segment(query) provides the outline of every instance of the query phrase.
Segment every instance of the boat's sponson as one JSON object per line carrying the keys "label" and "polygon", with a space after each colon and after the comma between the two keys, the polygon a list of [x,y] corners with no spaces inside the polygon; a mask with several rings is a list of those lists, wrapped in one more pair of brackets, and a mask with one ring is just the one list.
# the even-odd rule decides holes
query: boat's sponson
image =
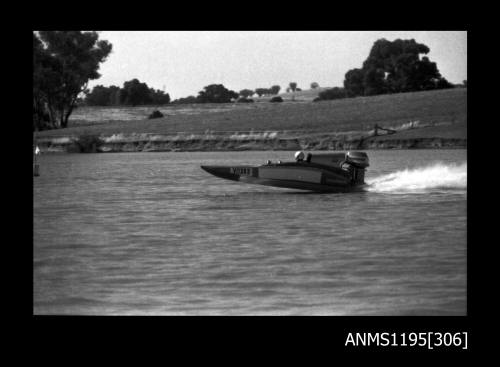
{"label": "boat's sponson", "polygon": [[252,166],[200,166],[206,171],[218,177],[241,182],[297,189],[330,192],[337,192],[350,191],[361,187],[364,183],[364,175],[365,169],[368,165],[368,158],[365,152],[349,152],[347,153],[337,153],[314,155],[309,154],[307,160],[298,162],[272,163],[256,167]]}

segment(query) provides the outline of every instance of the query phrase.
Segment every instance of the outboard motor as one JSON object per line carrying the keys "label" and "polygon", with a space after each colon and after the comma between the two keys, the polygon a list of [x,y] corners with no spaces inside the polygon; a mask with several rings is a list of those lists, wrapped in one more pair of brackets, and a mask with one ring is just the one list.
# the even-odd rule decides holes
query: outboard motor
{"label": "outboard motor", "polygon": [[369,159],[366,153],[362,152],[346,152],[346,159],[344,164],[348,165],[348,170],[351,174],[353,184],[364,184],[364,177],[366,169],[369,165]]}
{"label": "outboard motor", "polygon": [[358,168],[365,168],[369,166],[369,159],[366,153],[362,152],[347,152],[346,155],[346,162]]}

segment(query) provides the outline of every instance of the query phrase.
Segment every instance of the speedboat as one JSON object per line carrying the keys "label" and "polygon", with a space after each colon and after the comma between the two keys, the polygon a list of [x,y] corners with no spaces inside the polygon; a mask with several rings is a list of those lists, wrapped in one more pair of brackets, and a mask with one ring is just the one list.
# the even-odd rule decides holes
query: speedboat
{"label": "speedboat", "polygon": [[258,166],[201,166],[202,169],[217,177],[246,183],[321,192],[343,192],[359,190],[365,185],[364,178],[366,169],[369,165],[369,160],[367,154],[363,152],[339,152],[323,154],[314,154],[308,153],[304,160],[304,152],[298,150],[295,154],[295,161],[287,162],[278,161],[274,163],[268,160],[266,164]]}

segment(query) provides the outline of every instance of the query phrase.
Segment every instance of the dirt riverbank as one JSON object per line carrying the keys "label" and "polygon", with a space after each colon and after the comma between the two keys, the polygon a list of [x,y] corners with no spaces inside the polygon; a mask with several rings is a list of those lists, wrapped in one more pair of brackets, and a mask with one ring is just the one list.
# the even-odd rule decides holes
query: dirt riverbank
{"label": "dirt riverbank", "polygon": [[261,150],[359,150],[382,149],[446,149],[455,148],[462,149],[467,147],[467,132],[465,126],[456,126],[452,129],[448,126],[428,126],[419,128],[402,130],[392,134],[373,136],[373,132],[321,133],[296,132],[284,131],[223,133],[209,132],[202,134],[195,134],[183,133],[164,135],[152,134],[115,134],[108,136],[88,136],[83,140],[78,136],[41,137],[37,140],[42,153],[55,152],[75,153],[80,152],[152,152],[175,151],[228,151]]}

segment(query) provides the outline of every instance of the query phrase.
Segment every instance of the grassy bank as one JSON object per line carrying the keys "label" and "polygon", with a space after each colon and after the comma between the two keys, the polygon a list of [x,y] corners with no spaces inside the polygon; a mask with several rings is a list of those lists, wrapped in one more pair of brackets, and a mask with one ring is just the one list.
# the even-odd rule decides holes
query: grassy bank
{"label": "grassy bank", "polygon": [[[467,132],[467,89],[456,89],[354,98],[340,100],[316,102],[303,101],[276,103],[260,102],[245,104],[172,105],[158,108],[166,117],[148,121],[147,116],[156,107],[116,108],[83,108],[76,110],[67,129],[44,131],[36,134],[39,140],[55,147],[65,141],[65,145],[83,135],[94,135],[102,138],[108,151],[120,151],[119,145],[135,144],[149,144],[149,150],[231,150],[255,147],[259,149],[277,149],[288,146],[292,149],[313,144],[320,149],[338,149],[342,146],[358,146],[364,149],[387,147],[388,142],[396,147],[412,147],[411,142],[419,141],[414,147],[426,147],[427,142],[433,146],[456,144],[460,147],[466,146]],[[396,134],[369,138],[375,124],[397,130]]]}

